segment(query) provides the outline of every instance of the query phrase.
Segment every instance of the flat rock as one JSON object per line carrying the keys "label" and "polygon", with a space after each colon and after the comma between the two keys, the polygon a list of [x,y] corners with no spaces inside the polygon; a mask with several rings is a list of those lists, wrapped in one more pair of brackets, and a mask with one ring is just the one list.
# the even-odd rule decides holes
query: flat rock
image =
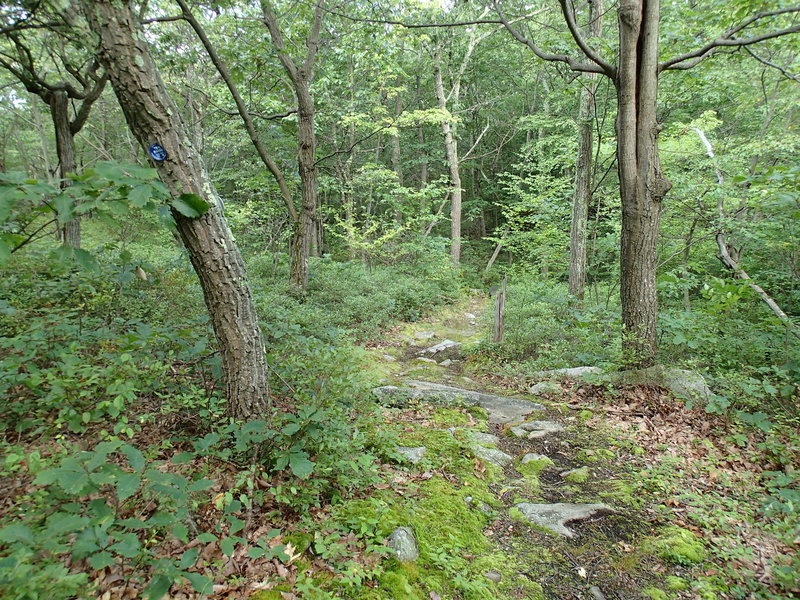
{"label": "flat rock", "polygon": [[529,439],[535,439],[547,436],[552,433],[563,431],[564,427],[558,423],[550,421],[531,421],[519,425],[517,429],[527,432],[526,436],[518,435],[518,437],[526,437]]}
{"label": "flat rock", "polygon": [[396,362],[396,358],[388,354],[383,354],[382,356],[383,360],[387,361],[388,362]]}
{"label": "flat rock", "polygon": [[519,427],[512,427],[508,430],[516,437],[519,438],[523,438],[527,437],[530,432],[527,431]]}
{"label": "flat rock", "polygon": [[485,577],[489,580],[495,583],[499,583],[502,579],[502,575],[499,571],[490,570],[485,573]]}
{"label": "flat rock", "polygon": [[425,357],[417,357],[413,359],[415,363],[432,364],[437,364],[437,361],[433,359]]}
{"label": "flat rock", "polygon": [[413,530],[409,527],[397,527],[387,539],[386,545],[395,552],[396,557],[399,562],[414,562],[419,556],[419,552],[417,542]]}
{"label": "flat rock", "polygon": [[669,389],[676,396],[688,399],[708,399],[711,394],[711,391],[702,375],[696,372],[658,365],[644,369],[608,373],[603,378],[604,382],[628,385],[653,385]]}
{"label": "flat rock", "polygon": [[482,407],[489,413],[489,422],[501,424],[520,420],[535,411],[540,411],[544,409],[542,405],[526,400],[501,396],[418,380],[408,380],[404,382],[410,387],[415,398],[420,398],[435,402],[437,398],[441,402],[453,404],[457,400]]}
{"label": "flat rock", "polygon": [[436,333],[433,331],[423,331],[414,333],[414,338],[421,340],[428,340],[436,337]]}
{"label": "flat rock", "polygon": [[539,378],[567,378],[578,379],[587,374],[598,374],[602,373],[602,369],[594,366],[582,366],[580,367],[566,368],[542,371],[534,373],[532,377]]}
{"label": "flat rock", "polygon": [[423,459],[427,449],[423,446],[417,447],[408,447],[398,446],[396,449],[398,453],[402,455],[407,461],[413,464],[418,464]]}
{"label": "flat rock", "polygon": [[500,441],[498,436],[481,432],[472,431],[468,433],[472,439],[477,443],[483,445],[495,445]]}
{"label": "flat rock", "polygon": [[420,351],[418,355],[434,359],[438,361],[449,359],[456,359],[461,357],[462,351],[462,344],[451,340],[446,339],[435,345]]}
{"label": "flat rock", "polygon": [[529,389],[529,393],[534,395],[538,395],[555,394],[559,393],[563,390],[560,385],[554,382],[550,381],[544,381],[536,384]]}
{"label": "flat rock", "polygon": [[615,513],[614,509],[602,504],[581,504],[567,503],[545,504],[521,503],[516,505],[526,519],[534,524],[548,529],[566,537],[572,538],[576,534],[565,525],[570,522],[586,520],[594,517]]}
{"label": "flat rock", "polygon": [[475,445],[472,450],[479,459],[486,461],[502,468],[509,464],[513,461],[513,457],[506,453],[496,449],[483,447],[479,445]]}
{"label": "flat rock", "polygon": [[443,367],[447,367],[451,366],[455,362],[451,359],[445,359],[438,364]]}

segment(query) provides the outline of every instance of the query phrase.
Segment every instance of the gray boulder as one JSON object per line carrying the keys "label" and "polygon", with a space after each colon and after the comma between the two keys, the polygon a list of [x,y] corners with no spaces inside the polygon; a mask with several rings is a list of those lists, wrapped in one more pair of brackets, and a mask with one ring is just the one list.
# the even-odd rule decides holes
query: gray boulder
{"label": "gray boulder", "polygon": [[433,331],[423,331],[414,333],[414,338],[421,340],[428,340],[436,337],[436,333]]}
{"label": "gray boulder", "polygon": [[711,391],[702,375],[696,372],[692,371],[657,365],[644,369],[625,371],[606,374],[602,379],[609,383],[627,385],[654,385],[668,389],[677,397],[688,399],[699,399],[704,400],[710,397]]}
{"label": "gray boulder", "polygon": [[554,382],[550,381],[544,381],[546,382],[541,382],[534,385],[529,389],[529,393],[535,395],[539,395],[556,394],[560,393],[562,389],[560,385]]}
{"label": "gray boulder", "polygon": [[515,506],[530,523],[546,528],[566,537],[572,538],[576,534],[565,525],[570,522],[586,520],[598,516],[612,514],[616,511],[603,504],[579,504],[567,503],[545,504],[521,503]]}
{"label": "gray boulder", "polygon": [[477,445],[472,448],[476,456],[482,460],[502,468],[509,464],[513,461],[513,457],[506,453],[496,449],[484,447]]}
{"label": "gray boulder", "polygon": [[442,405],[457,405],[463,403],[480,406],[489,412],[489,422],[503,424],[520,420],[535,411],[543,410],[544,406],[526,400],[504,397],[435,383],[416,380],[408,380],[404,383],[409,387],[385,386],[373,389],[373,394],[384,404],[392,406],[404,406],[411,400],[419,400]]}
{"label": "gray boulder", "polygon": [[457,359],[461,357],[462,353],[462,344],[451,340],[446,339],[439,343],[423,350],[418,353],[418,355],[440,361],[448,359]]}
{"label": "gray boulder", "polygon": [[469,435],[477,444],[484,445],[496,445],[499,441],[498,436],[481,432],[471,431]]}
{"label": "gray boulder", "polygon": [[532,377],[539,378],[562,378],[579,379],[588,374],[598,374],[602,373],[602,368],[591,366],[583,366],[581,367],[566,368],[542,371],[534,373]]}
{"label": "gray boulder", "polygon": [[[511,430],[518,437],[527,437],[527,439],[536,439],[544,437],[550,434],[560,432],[564,430],[564,427],[558,423],[550,421],[532,421],[524,423]],[[518,431],[513,431],[516,429],[526,433],[521,435],[520,435]]]}
{"label": "gray boulder", "polygon": [[399,562],[411,562],[416,561],[419,556],[419,552],[416,539],[412,529],[408,527],[397,527],[387,539],[386,545],[395,552],[396,557]]}

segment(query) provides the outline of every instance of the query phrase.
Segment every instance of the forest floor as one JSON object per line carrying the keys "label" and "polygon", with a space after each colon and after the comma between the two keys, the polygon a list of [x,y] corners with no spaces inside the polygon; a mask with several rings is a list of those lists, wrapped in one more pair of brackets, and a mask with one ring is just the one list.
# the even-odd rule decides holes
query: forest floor
{"label": "forest floor", "polygon": [[[386,428],[397,433],[406,464],[398,468],[390,488],[378,499],[383,523],[412,529],[420,557],[385,571],[367,598],[549,598],[565,600],[605,600],[746,597],[748,587],[768,589],[776,583],[772,567],[786,563],[794,550],[754,522],[752,488],[756,458],[732,444],[722,421],[688,410],[661,388],[641,386],[614,389],[543,373],[528,379],[498,375],[470,358],[469,347],[486,336],[489,321],[480,317],[490,303],[485,297],[473,297],[420,323],[396,328],[384,339],[368,348],[388,387],[381,388]],[[425,349],[447,340],[462,344],[436,356]],[[441,388],[436,384],[482,392],[483,397]],[[527,413],[514,409],[529,402]]]}

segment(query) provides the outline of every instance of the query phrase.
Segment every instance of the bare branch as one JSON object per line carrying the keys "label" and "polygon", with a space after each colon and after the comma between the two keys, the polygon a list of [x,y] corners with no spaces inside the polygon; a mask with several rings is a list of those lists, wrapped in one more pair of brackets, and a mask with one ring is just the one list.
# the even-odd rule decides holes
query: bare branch
{"label": "bare branch", "polygon": [[186,18],[182,15],[174,15],[176,16],[159,17],[151,18],[142,20],[141,23],[144,25],[155,23],[160,23],[182,21]]}
{"label": "bare branch", "polygon": [[601,68],[603,73],[614,80],[616,73],[614,67],[600,56],[597,51],[590,47],[579,30],[575,21],[574,6],[570,0],[559,0],[564,18],[570,32],[577,45],[587,57]]}
{"label": "bare branch", "polygon": [[603,74],[613,78],[615,76],[606,72],[600,64],[596,63],[593,64],[580,62],[573,57],[565,54],[554,54],[543,51],[531,41],[525,37],[515,28],[511,24],[504,16],[496,0],[493,3],[496,11],[499,17],[499,21],[511,34],[516,40],[526,46],[538,57],[543,60],[553,62],[562,62],[566,64],[574,71],[597,73]]}
{"label": "bare branch", "polygon": [[800,12],[800,5],[789,8],[759,13],[750,17],[727,31],[714,40],[699,48],[662,62],[659,66],[659,71],[670,70],[686,70],[693,67],[706,58],[718,52],[724,47],[742,47],[790,34],[800,32],[800,24],[790,27],[746,38],[738,38],[734,35],[750,25],[760,20],[781,15]]}
{"label": "bare branch", "polygon": [[786,69],[763,58],[754,53],[749,47],[745,46],[744,50],[759,62],[769,67],[777,70],[785,76],[785,77],[798,83],[800,83],[800,74],[793,75],[786,70]]}

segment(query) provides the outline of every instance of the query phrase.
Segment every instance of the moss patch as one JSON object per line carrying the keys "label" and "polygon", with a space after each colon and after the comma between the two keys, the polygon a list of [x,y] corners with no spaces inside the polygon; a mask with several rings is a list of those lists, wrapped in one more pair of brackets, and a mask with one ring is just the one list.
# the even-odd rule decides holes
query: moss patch
{"label": "moss patch", "polygon": [[644,552],[651,553],[668,562],[679,565],[691,565],[701,562],[705,559],[706,553],[703,543],[697,536],[690,531],[679,527],[670,527],[661,535],[647,542],[643,547]]}
{"label": "moss patch", "polygon": [[590,472],[588,467],[583,467],[569,471],[562,475],[564,480],[572,483],[579,484],[584,483],[588,480],[590,476]]}
{"label": "moss patch", "polygon": [[646,596],[652,600],[668,600],[668,595],[663,590],[656,588],[646,588],[642,590],[642,594]]}
{"label": "moss patch", "polygon": [[460,426],[467,425],[470,421],[469,416],[460,410],[452,408],[437,408],[434,412],[432,419],[432,421],[436,426],[443,427]]}

